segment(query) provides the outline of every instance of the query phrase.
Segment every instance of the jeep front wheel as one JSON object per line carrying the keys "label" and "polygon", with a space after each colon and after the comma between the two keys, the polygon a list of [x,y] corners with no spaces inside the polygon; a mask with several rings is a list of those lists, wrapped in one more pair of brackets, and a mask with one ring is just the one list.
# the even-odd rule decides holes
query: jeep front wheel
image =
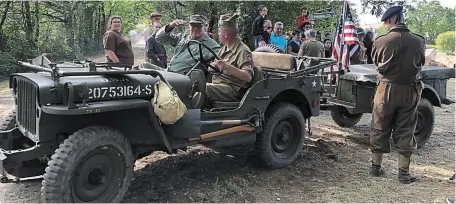
{"label": "jeep front wheel", "polygon": [[273,107],[266,119],[266,123],[264,131],[257,136],[256,149],[260,159],[264,165],[270,168],[281,168],[291,164],[294,162],[302,148],[305,134],[305,120],[299,108],[292,104],[282,103]]}
{"label": "jeep front wheel", "polygon": [[108,127],[96,126],[92,126],[78,131],[63,142],[55,152],[48,164],[42,185],[42,195],[41,197],[43,202],[57,202],[61,203],[76,202],[110,202],[119,203],[128,189],[133,172],[134,161],[132,151],[129,143],[119,131]]}
{"label": "jeep front wheel", "polygon": [[419,103],[417,109],[417,121],[416,128],[414,134],[415,139],[417,143],[417,147],[420,148],[424,146],[430,138],[431,135],[434,127],[435,121],[435,115],[433,107],[429,100],[422,98]]}
{"label": "jeep front wheel", "polygon": [[341,127],[352,127],[358,123],[361,119],[363,115],[362,113],[358,114],[350,114],[346,108],[339,106],[335,106],[331,111],[331,116],[334,122]]}

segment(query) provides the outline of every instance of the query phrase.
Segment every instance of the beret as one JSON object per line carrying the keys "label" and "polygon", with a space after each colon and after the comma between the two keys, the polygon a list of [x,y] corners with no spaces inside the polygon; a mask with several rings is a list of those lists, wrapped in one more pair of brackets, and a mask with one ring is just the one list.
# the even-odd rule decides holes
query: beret
{"label": "beret", "polygon": [[403,9],[403,6],[393,6],[386,10],[384,14],[382,15],[381,20],[382,22],[385,21],[392,16],[397,14],[401,14]]}

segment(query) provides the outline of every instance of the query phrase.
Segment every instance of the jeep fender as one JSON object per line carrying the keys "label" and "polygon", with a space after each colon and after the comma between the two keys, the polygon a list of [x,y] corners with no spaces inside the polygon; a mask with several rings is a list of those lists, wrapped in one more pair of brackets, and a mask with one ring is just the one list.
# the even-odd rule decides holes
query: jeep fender
{"label": "jeep fender", "polygon": [[441,102],[440,98],[438,94],[433,87],[427,84],[424,84],[421,96],[423,98],[425,98],[430,101],[433,106],[436,106],[441,107]]}

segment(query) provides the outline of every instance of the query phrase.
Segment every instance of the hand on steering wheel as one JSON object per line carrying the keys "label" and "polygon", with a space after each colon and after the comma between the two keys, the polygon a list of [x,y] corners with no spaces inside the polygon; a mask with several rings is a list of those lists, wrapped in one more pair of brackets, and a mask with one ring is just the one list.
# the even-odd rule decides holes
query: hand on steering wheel
{"label": "hand on steering wheel", "polygon": [[[206,45],[198,41],[194,40],[189,40],[187,47],[187,50],[194,61],[198,63],[199,62],[203,63],[205,65],[201,66],[205,70],[213,75],[219,75],[223,73],[216,67],[212,65],[204,59],[204,58],[202,50],[202,46],[206,48],[214,57],[215,59],[220,60],[220,59],[214,51]],[[194,57],[190,49],[190,45],[193,43],[197,43],[198,45],[200,58],[199,61]],[[187,73],[188,76],[190,73],[195,67]],[[213,69],[209,69],[206,67],[209,67]]]}

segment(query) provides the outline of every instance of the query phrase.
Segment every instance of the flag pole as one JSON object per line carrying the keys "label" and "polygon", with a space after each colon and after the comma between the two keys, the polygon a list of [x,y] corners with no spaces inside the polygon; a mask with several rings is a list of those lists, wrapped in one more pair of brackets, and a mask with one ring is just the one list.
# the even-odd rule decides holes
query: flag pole
{"label": "flag pole", "polygon": [[347,0],[343,0],[343,4],[342,21],[342,28],[341,33],[342,35],[339,48],[340,49],[338,62],[339,66],[338,65],[339,71],[339,75],[343,75],[344,74],[342,66],[342,59],[343,51],[343,47],[345,43],[344,31],[345,23],[346,9],[347,5]]}

